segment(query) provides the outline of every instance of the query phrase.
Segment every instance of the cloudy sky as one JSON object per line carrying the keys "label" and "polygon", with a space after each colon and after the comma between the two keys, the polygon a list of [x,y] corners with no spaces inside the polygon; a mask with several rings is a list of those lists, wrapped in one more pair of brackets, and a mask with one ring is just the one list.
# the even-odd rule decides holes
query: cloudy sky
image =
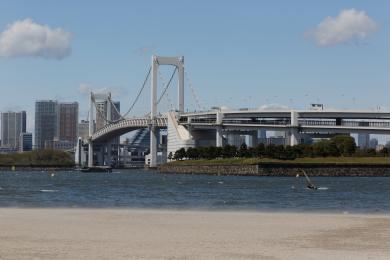
{"label": "cloudy sky", "polygon": [[[0,19],[0,110],[27,110],[29,130],[33,130],[34,101],[40,99],[56,99],[60,101],[80,101],[81,117],[85,116],[88,105],[86,94],[91,90],[102,91],[111,90],[116,100],[121,101],[122,110],[127,110],[141,85],[149,66],[151,54],[185,56],[187,92],[186,97],[189,110],[217,105],[232,107],[284,106],[302,109],[315,101],[332,108],[390,109],[390,30],[389,1],[296,1],[70,1],[35,1],[1,0]],[[149,106],[147,92],[140,100],[140,105],[134,108],[134,114],[146,113]],[[160,79],[166,81],[170,76],[171,68],[162,68]],[[165,103],[174,103],[176,91],[172,89]]]}

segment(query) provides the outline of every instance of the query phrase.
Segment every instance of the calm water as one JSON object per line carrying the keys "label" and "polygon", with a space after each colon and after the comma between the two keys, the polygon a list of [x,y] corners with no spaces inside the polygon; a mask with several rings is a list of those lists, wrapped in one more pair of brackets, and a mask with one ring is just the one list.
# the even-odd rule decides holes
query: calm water
{"label": "calm water", "polygon": [[304,187],[305,182],[303,178],[298,179],[291,177],[245,177],[233,176],[175,175],[161,174],[140,170],[123,170],[110,173],[96,173],[56,172],[54,176],[46,172],[0,172],[0,207],[110,207],[185,209],[284,211],[314,211],[390,213],[390,178],[382,177],[312,177],[313,182],[323,188],[316,191],[309,190]]}

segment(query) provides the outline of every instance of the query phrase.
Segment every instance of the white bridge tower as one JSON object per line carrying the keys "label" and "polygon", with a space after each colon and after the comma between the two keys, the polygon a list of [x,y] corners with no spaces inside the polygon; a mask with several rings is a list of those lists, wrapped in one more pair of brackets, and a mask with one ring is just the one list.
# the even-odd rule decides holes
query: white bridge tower
{"label": "white bridge tower", "polygon": [[151,75],[151,110],[150,117],[151,121],[150,130],[150,167],[157,167],[157,130],[156,126],[157,106],[157,81],[158,69],[160,65],[168,65],[175,66],[178,71],[178,112],[183,114],[184,110],[184,56],[174,57],[170,57],[152,56]]}

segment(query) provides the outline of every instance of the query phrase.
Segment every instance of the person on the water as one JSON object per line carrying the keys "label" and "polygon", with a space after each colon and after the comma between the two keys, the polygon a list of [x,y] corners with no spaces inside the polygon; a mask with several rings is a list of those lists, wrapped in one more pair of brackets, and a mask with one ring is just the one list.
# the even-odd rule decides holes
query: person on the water
{"label": "person on the water", "polygon": [[310,183],[307,183],[307,188],[314,190],[317,190],[317,187],[314,185]]}

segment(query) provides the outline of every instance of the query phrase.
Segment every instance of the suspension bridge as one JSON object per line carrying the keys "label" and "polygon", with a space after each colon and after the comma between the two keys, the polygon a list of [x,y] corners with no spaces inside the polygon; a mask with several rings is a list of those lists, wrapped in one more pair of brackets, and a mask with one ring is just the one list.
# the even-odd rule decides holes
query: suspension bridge
{"label": "suspension bridge", "polygon": [[[149,167],[156,167],[159,162],[157,161],[158,135],[160,129],[167,129],[167,150],[165,154],[173,153],[180,148],[204,146],[224,146],[227,142],[227,135],[248,135],[252,141],[250,145],[256,146],[258,130],[262,129],[272,131],[284,131],[291,145],[296,145],[302,142],[302,135],[323,135],[361,133],[376,134],[390,134],[390,111],[328,110],[319,109],[313,110],[267,109],[245,109],[231,110],[216,108],[210,110],[202,109],[199,98],[184,70],[184,57],[170,57],[152,56],[151,65],[141,86],[128,110],[124,114],[120,114],[115,104],[112,100],[110,93],[103,94],[90,93],[89,121],[89,127],[88,148],[87,163],[89,167],[99,164],[95,159],[98,153],[103,153],[95,149],[96,144],[106,146],[109,151],[113,140],[131,131],[143,128],[148,128],[150,132],[150,158]],[[140,98],[141,94],[147,87],[150,80],[150,111],[143,116],[129,117]],[[184,94],[185,90],[185,79],[198,108],[198,112],[185,112]],[[159,73],[159,66],[173,66],[174,69],[167,83],[163,85],[160,96],[158,96],[158,81],[163,79]],[[168,95],[168,90],[176,74],[177,78],[177,108],[173,106],[172,101]],[[166,112],[159,114],[157,109],[164,97],[171,103]],[[98,120],[93,118],[96,114],[103,122],[103,126],[95,131],[95,126]],[[106,109],[100,109],[98,99],[105,101]],[[79,140],[78,153],[81,153]]]}

